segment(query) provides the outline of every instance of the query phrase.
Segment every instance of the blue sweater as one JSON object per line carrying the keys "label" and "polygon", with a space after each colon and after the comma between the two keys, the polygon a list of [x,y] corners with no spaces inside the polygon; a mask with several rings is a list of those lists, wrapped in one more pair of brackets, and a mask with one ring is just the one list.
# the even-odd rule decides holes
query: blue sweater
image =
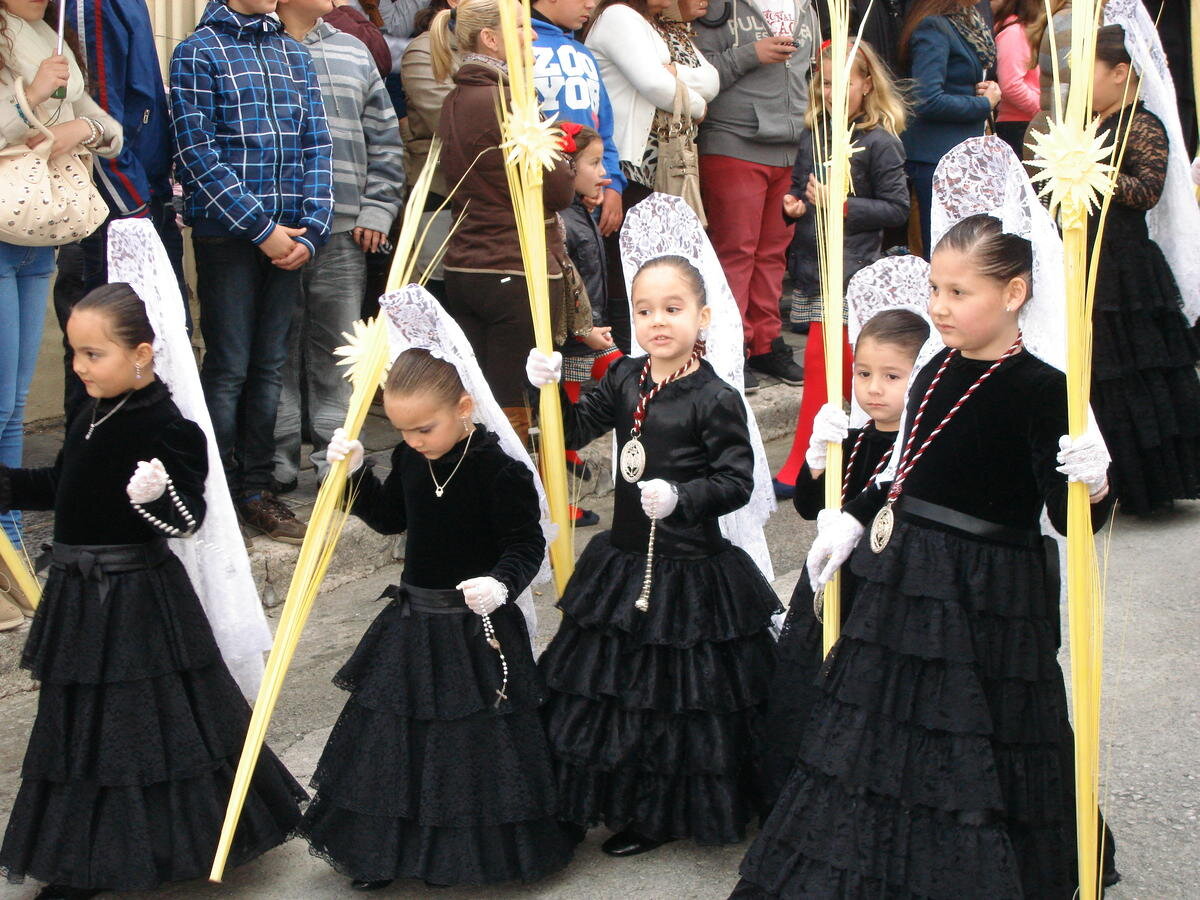
{"label": "blue sweater", "polygon": [[332,146],[312,58],[302,46],[285,35],[279,20],[261,15],[245,16],[214,0],[205,11],[197,30],[177,47],[171,62],[170,77],[177,174],[185,192],[185,218],[199,236],[237,236],[261,244],[277,224],[308,229],[299,239],[315,252],[329,236],[332,217]]}
{"label": "blue sweater", "polygon": [[66,21],[74,25],[87,58],[87,69],[97,103],[124,127],[124,144],[117,158],[94,158],[95,182],[116,217],[145,215],[152,198],[164,203],[171,199],[170,175],[172,154],[169,111],[161,76],[154,37],[145,0],[100,0],[65,0]]}
{"label": "blue sweater", "polygon": [[566,31],[535,13],[532,19],[535,87],[542,100],[541,108],[546,117],[559,122],[568,121],[597,130],[604,144],[603,162],[606,174],[612,181],[610,188],[623,193],[626,181],[620,166],[620,158],[612,136],[613,116],[610,102],[595,59],[590,50]]}
{"label": "blue sweater", "polygon": [[983,134],[990,109],[989,100],[975,93],[976,84],[984,80],[984,72],[976,52],[943,16],[930,16],[919,24],[910,38],[911,77],[915,84],[915,100],[914,115],[902,137],[908,160],[936,164],[953,147],[965,140]]}

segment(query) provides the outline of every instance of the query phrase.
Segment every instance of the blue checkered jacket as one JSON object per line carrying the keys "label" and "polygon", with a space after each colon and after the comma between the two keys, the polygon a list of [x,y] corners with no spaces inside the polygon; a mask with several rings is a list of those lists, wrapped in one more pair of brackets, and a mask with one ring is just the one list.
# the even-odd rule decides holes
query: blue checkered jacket
{"label": "blue checkered jacket", "polygon": [[170,79],[176,171],[185,193],[184,219],[201,235],[233,235],[261,244],[277,224],[308,229],[300,239],[315,253],[329,235],[332,217],[332,147],[317,79],[309,52],[286,36],[278,19],[260,15],[243,15],[214,0],[205,11],[197,30],[177,47],[171,60]]}

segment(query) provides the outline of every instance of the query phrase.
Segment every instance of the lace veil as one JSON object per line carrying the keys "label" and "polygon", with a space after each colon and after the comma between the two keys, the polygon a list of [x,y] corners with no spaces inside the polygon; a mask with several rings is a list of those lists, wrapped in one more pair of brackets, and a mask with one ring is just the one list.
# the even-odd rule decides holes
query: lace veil
{"label": "lace veil", "polygon": [[1161,119],[1167,134],[1169,144],[1166,181],[1159,203],[1146,214],[1150,236],[1163,250],[1181,292],[1184,313],[1190,325],[1200,319],[1200,212],[1190,174],[1190,165],[1179,115],[1174,84],[1156,26],[1141,0],[1108,0],[1104,9],[1105,25],[1121,25],[1125,31],[1125,45],[1141,80],[1140,97],[1147,109]]}
{"label": "lace veil", "polygon": [[169,540],[171,549],[183,563],[212,628],[221,655],[245,696],[256,698],[264,667],[263,654],[271,649],[272,638],[254,582],[202,390],[190,340],[186,332],[182,300],[174,270],[149,219],[114,219],[108,230],[108,271],[111,282],[128,282],[141,297],[155,333],[154,362],[156,376],[170,389],[173,399],[183,416],[197,423],[206,436],[208,447],[208,472],[205,485],[206,515],[193,536]]}
{"label": "lace veil", "polygon": [[[557,528],[550,521],[547,501],[539,474],[528,452],[494,398],[468,341],[458,324],[422,286],[411,284],[380,298],[381,311],[387,318],[391,360],[407,349],[421,348],[454,365],[464,386],[475,402],[475,419],[497,436],[501,447],[508,456],[526,466],[531,473],[538,495],[542,529],[548,544],[557,535]],[[549,559],[546,555],[530,587],[523,591],[516,601],[526,620],[531,641],[537,636],[537,620],[532,595],[532,585],[549,580],[551,576]]]}
{"label": "lace veil", "polygon": [[[666,255],[679,255],[691,260],[703,275],[711,317],[705,356],[719,376],[739,393],[745,406],[749,431],[754,453],[754,487],[749,504],[719,519],[724,536],[749,554],[769,582],[775,578],[763,526],[775,508],[770,469],[753,411],[744,398],[744,342],[741,316],[718,259],[693,211],[682,198],[656,192],[632,208],[626,217],[619,240],[628,295],[632,295],[631,282],[638,269],[648,260]],[[644,355],[645,350],[637,345],[635,336],[632,350],[634,356]]]}

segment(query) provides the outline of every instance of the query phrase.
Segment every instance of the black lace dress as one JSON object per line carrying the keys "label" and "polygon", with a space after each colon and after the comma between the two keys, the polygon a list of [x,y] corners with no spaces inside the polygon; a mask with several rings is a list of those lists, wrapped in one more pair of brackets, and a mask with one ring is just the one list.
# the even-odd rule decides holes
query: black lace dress
{"label": "black lace dress", "polygon": [[[692,838],[705,845],[737,842],[758,805],[756,766],[773,655],[769,618],[780,609],[775,593],[748,555],[722,537],[717,517],[744,506],[751,495],[753,460],[742,399],[702,360],[699,370],[665,387],[649,405],[642,438],[648,456],[643,479],[663,478],[678,488],[677,510],[658,523],[648,613],[634,610],[644,579],[649,526],[636,485],[617,478],[613,528],[590,540],[558,605],[564,615],[558,631],[540,661],[550,694],[544,713],[556,768],[562,819],[586,827],[602,822],[613,830],[630,829],[657,840]],[[643,361],[625,358],[614,364],[596,389],[563,410],[568,446],[578,447],[614,428],[622,446],[628,440]]]}
{"label": "black lace dress", "polygon": [[[1112,456],[1111,481],[1123,511],[1145,515],[1176,500],[1200,497],[1200,382],[1196,368],[1200,353],[1194,333],[1182,313],[1180,291],[1161,249],[1148,235],[1146,213],[1159,202],[1166,178],[1168,150],[1167,136],[1159,119],[1139,104],[1132,118],[1121,167],[1104,227],[1104,237],[1098,266],[1094,310],[1092,407]],[[1100,134],[1121,133],[1116,113],[1101,124]]]}
{"label": "black lace dress", "polygon": [[[823,623],[816,617],[813,606],[814,593],[805,567],[795,587],[777,646],[777,663],[769,694],[763,762],[765,799],[771,805],[779,795],[797,758],[804,730],[819,693],[818,677],[824,658]],[[852,430],[843,445],[843,461],[850,469],[845,484],[846,500],[861,494],[885,454],[889,453],[896,439],[896,432],[879,432],[872,423],[862,430]],[[802,518],[813,521],[824,507],[825,472],[815,480],[805,462],[797,478],[793,505]],[[843,569],[841,583],[841,619],[843,627],[853,607],[857,579],[847,567]],[[861,434],[862,441],[851,465],[851,456]]]}
{"label": "black lace dress", "polygon": [[[367,468],[355,481],[353,512],[381,534],[408,532],[404,577],[333,682],[351,693],[323,752],[311,785],[317,790],[299,829],[314,852],[350,878],[374,881],[416,877],[438,886],[536,880],[567,865],[575,845],[558,824],[551,762],[538,709],[543,697],[525,620],[515,601],[537,572],[545,550],[536,491],[528,468],[506,455],[494,435],[477,426],[468,449],[465,439],[431,465],[445,495],[436,498],[429,461],[402,442],[392,454],[392,471],[383,483]],[[481,618],[466,607],[455,584],[486,574],[507,586],[510,600],[489,616],[508,663],[506,698],[497,704],[502,679],[500,658],[486,641]],[[429,594],[457,595],[453,603],[440,609],[428,606]]]}
{"label": "black lace dress", "polygon": [[[53,468],[0,470],[0,508],[55,509],[55,558],[21,661],[41,684],[37,712],[22,769],[22,781],[0,851],[0,868],[12,882],[27,876],[72,887],[134,891],[151,890],[164,883],[206,877],[211,867],[251,711],[221,658],[208,621],[182,565],[155,530],[132,507],[124,490],[139,460],[161,459],[183,504],[198,524],[205,512],[206,441],[198,426],[182,417],[162,383],[152,381],[85,439],[93,409],[88,403],[68,426],[63,450]],[[263,749],[233,845],[229,864],[238,865],[283,842],[300,817],[298,803],[306,795],[267,747]],[[144,507],[154,516],[178,529],[187,525],[166,495]],[[127,556],[122,566],[105,565],[104,558],[114,552]],[[106,399],[96,412],[98,420],[115,405]]]}
{"label": "black lace dress", "polygon": [[[849,562],[859,581],[851,614],[820,675],[820,693],[802,738],[798,762],[763,829],[744,858],[736,897],[834,898],[1071,898],[1075,890],[1076,866],[1072,748],[1063,675],[1056,658],[1060,640],[1058,582],[1048,570],[1038,524],[1043,502],[1056,529],[1065,529],[1067,482],[1055,469],[1058,440],[1067,425],[1065,377],[1027,352],[1002,363],[930,446],[907,479],[890,541],[878,555],[863,540]],[[918,445],[990,363],[955,356],[930,400],[916,437]],[[870,487],[845,506],[867,526],[886,498],[886,485]],[[945,356],[940,354],[920,372],[909,395],[910,417]],[[1093,506],[1093,525],[1103,522],[1113,505],[1109,499]],[[905,511],[905,497],[928,503],[925,517]],[[926,516],[952,521],[957,513],[976,518],[953,527]]]}

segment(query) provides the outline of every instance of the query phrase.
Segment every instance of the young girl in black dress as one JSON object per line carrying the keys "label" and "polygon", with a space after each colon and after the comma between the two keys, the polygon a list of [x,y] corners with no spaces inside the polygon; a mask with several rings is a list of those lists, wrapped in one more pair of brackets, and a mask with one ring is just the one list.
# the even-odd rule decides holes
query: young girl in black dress
{"label": "young girl in black dress", "polygon": [[[700,843],[719,844],[741,841],[747,821],[758,810],[753,772],[773,655],[769,619],[780,608],[773,590],[749,555],[723,537],[717,518],[745,506],[752,494],[754,458],[743,399],[707,362],[697,338],[710,321],[703,278],[690,260],[666,255],[646,262],[631,281],[636,342],[648,352],[646,359],[623,358],[613,365],[597,388],[563,409],[567,446],[579,447],[615,428],[621,453],[612,531],[598,534],[584,551],[560,601],[563,622],[540,662],[549,690],[545,719],[556,767],[561,817],[581,830],[603,821],[615,833],[602,847],[609,855],[628,856],[650,850],[669,840],[691,837]],[[561,360],[533,350],[526,371],[536,387],[560,378]]]}
{"label": "young girl in black dress", "polygon": [[[1159,245],[1149,236],[1147,215],[1161,200],[1167,180],[1169,143],[1162,121],[1135,99],[1137,82],[1121,25],[1109,25],[1098,30],[1092,106],[1101,120],[1099,135],[1113,135],[1120,163],[1099,252],[1093,320],[1093,406],[1096,419],[1113,456],[1113,486],[1122,510],[1144,516],[1170,506],[1174,500],[1200,497],[1200,379],[1196,371],[1200,348],[1182,311],[1180,287]],[[1098,213],[1088,221],[1093,233],[1098,224]]]}
{"label": "young girl in black dress", "polygon": [[[538,573],[546,552],[532,469],[508,454],[497,435],[472,421],[477,405],[454,364],[415,346],[400,353],[391,367],[384,393],[385,411],[403,438],[392,453],[390,472],[384,482],[362,465],[363,447],[339,429],[329,447],[329,460],[351,459],[353,513],[382,534],[408,534],[402,583],[386,592],[392,601],[381,611],[334,682],[351,693],[323,752],[312,782],[317,791],[299,829],[317,855],[326,859],[360,890],[378,890],[398,878],[416,878],[438,886],[536,880],[566,865],[575,847],[558,823],[552,767],[538,708],[543,699],[526,622],[516,600]],[[480,373],[475,390],[487,390]]]}
{"label": "young girl in black dress", "polygon": [[917,375],[909,392],[907,434],[894,481],[870,486],[823,526],[808,558],[809,578],[822,585],[850,555],[858,582],[853,609],[820,677],[820,690],[795,767],[770,817],[743,862],[735,897],[1041,897],[1069,899],[1075,891],[1076,863],[1071,735],[1062,673],[1057,660],[1059,601],[1056,579],[1048,576],[1038,517],[1044,505],[1056,530],[1065,531],[1067,481],[1083,481],[1091,493],[1094,526],[1108,514],[1107,454],[1094,434],[1068,441],[1064,374],[1024,350],[1017,314],[1035,289],[1031,244],[988,215],[973,215],[953,224],[938,245],[931,262],[930,316],[946,345]]}
{"label": "young girl in black dress", "polygon": [[[929,325],[919,314],[907,309],[887,309],[876,314],[863,327],[856,342],[852,376],[854,397],[871,419],[862,429],[849,429],[849,419],[840,404],[826,404],[817,413],[805,461],[798,478],[792,504],[803,519],[811,521],[831,515],[825,511],[825,485],[828,444],[835,440],[843,445],[842,502],[858,496],[880,472],[892,454],[904,406],[908,383],[917,355],[929,334]],[[814,594],[807,572],[803,572],[794,590],[778,645],[777,665],[769,697],[764,765],[768,803],[778,797],[799,753],[804,727],[818,694],[815,681],[824,657],[822,621],[814,604]],[[856,579],[847,569],[841,583],[841,616],[843,625],[853,607]]]}
{"label": "young girl in black dress", "polygon": [[[41,684],[36,717],[0,857],[0,868],[12,882],[29,875],[49,883],[38,898],[86,898],[106,890],[151,890],[162,884],[208,874],[251,711],[213,641],[213,631],[181,563],[165,540],[195,532],[205,515],[206,439],[199,426],[182,416],[163,383],[155,377],[152,346],[155,337],[140,298],[128,284],[114,283],[93,291],[76,304],[66,325],[76,371],[93,400],[68,424],[63,449],[54,466],[40,469],[0,469],[0,508],[56,510],[50,574],[21,661]],[[231,864],[240,864],[281,843],[296,824],[304,792],[268,749],[263,750],[233,847]]]}

